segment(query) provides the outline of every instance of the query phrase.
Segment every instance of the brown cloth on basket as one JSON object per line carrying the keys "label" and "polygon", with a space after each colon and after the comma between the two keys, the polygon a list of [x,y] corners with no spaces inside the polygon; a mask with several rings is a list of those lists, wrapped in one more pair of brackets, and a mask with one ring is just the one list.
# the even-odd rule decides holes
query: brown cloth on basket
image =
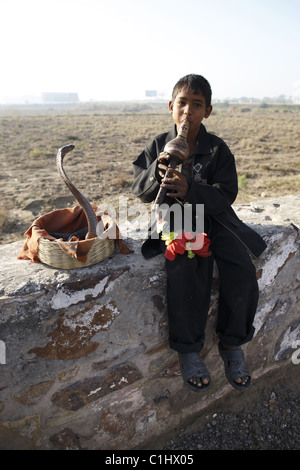
{"label": "brown cloth on basket", "polygon": [[[69,208],[53,211],[42,216],[35,220],[31,226],[24,234],[27,238],[18,256],[18,259],[27,259],[33,262],[38,262],[39,241],[41,237],[45,238],[54,242],[58,242],[60,247],[70,256],[82,262],[86,261],[88,253],[93,244],[94,239],[87,240],[83,240],[74,245],[74,240],[72,243],[59,240],[50,235],[48,232],[72,233],[82,229],[87,226],[87,222],[85,214],[81,206],[76,206],[73,208]],[[121,235],[116,224],[106,211],[102,211],[96,206],[92,205],[93,209],[97,216],[98,222],[101,220],[106,230],[105,237],[112,239],[116,239],[119,249],[122,254],[133,253],[121,239]]]}

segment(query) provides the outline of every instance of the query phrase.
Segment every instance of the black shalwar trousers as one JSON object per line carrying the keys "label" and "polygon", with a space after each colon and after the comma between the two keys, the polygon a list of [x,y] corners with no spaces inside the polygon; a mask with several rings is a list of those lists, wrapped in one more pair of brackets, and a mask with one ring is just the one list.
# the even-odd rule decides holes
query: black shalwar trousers
{"label": "black shalwar trousers", "polygon": [[166,260],[168,317],[169,321],[169,335],[170,347],[176,351],[184,353],[201,351],[205,338],[205,331],[210,303],[213,269],[213,262],[216,261],[219,274],[219,299],[216,332],[220,340],[225,344],[239,346],[251,340],[254,333],[253,323],[258,301],[258,287],[255,268],[245,247],[231,232],[216,221],[211,218],[209,234],[212,255],[206,258],[197,255],[191,259],[186,255],[177,255],[174,261]]}

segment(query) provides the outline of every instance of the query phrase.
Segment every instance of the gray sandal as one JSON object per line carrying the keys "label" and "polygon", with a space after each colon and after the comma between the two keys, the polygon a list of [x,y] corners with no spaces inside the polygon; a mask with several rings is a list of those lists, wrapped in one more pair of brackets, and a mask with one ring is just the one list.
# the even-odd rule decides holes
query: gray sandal
{"label": "gray sandal", "polygon": [[[210,375],[203,361],[203,360],[198,352],[193,352],[191,353],[178,353],[180,364],[181,371],[184,382],[187,387],[194,391],[204,391],[208,390],[211,386],[211,382]],[[189,379],[193,377],[206,378],[210,379],[208,384],[202,384],[201,388],[197,385],[192,383]]]}
{"label": "gray sandal", "polygon": [[[224,362],[226,378],[233,387],[238,390],[248,389],[252,386],[251,377],[248,369],[246,365],[243,351],[240,349],[227,349],[223,348],[220,341],[218,346],[219,352]],[[245,378],[243,377],[248,377],[248,380],[245,384],[241,383],[237,383],[235,380]]]}

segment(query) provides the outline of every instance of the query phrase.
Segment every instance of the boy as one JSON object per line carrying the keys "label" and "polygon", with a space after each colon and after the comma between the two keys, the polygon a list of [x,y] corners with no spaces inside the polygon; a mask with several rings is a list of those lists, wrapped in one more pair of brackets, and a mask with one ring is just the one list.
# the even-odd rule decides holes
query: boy
{"label": "boy", "polygon": [[[207,132],[202,122],[204,118],[208,118],[212,112],[210,84],[203,76],[191,74],[181,78],[175,85],[169,106],[175,125],[170,132],[158,135],[144,150],[134,162],[134,179],[132,187],[133,193],[144,202],[153,202],[161,186],[168,188],[165,201],[169,206],[180,201],[183,210],[186,203],[191,205],[194,219],[197,204],[204,204],[204,230],[210,240],[210,249],[213,255],[206,257],[194,256],[191,260],[186,253],[178,255],[171,261],[166,258],[167,286],[167,294],[170,347],[178,352],[182,374],[185,384],[194,391],[207,390],[211,385],[209,373],[200,354],[205,338],[205,329],[210,302],[213,261],[217,263],[220,285],[218,315],[216,331],[219,338],[219,352],[224,361],[226,378],[234,388],[241,390],[251,387],[251,377],[246,365],[241,345],[251,340],[255,331],[252,325],[258,302],[258,290],[255,268],[248,253],[257,258],[267,246],[258,234],[240,221],[231,207],[238,193],[237,175],[234,158],[226,143],[216,136]],[[166,170],[170,156],[163,151],[165,144],[175,137],[181,124],[187,118],[189,125],[187,140],[189,147],[189,158],[178,168],[167,176]],[[142,245],[142,253],[147,258],[162,252],[165,248],[162,240],[152,236]]]}

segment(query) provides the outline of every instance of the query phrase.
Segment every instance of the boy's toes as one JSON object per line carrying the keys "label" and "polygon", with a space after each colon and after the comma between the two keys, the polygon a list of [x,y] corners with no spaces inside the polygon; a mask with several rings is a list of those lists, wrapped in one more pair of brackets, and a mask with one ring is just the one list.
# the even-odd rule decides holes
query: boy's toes
{"label": "boy's toes", "polygon": [[187,380],[191,383],[196,386],[200,388],[201,387],[204,385],[205,386],[209,384],[209,378],[207,377],[193,377]]}

